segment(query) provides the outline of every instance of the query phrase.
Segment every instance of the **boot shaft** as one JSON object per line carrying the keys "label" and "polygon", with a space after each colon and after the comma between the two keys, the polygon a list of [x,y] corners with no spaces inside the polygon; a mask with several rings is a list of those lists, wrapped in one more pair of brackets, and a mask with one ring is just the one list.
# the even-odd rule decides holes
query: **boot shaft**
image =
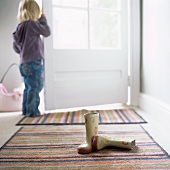
{"label": "boot shaft", "polygon": [[94,136],[92,141],[92,145],[94,149],[99,150],[109,146],[118,147],[128,149],[133,149],[135,146],[135,140],[123,139],[116,139],[104,136]]}
{"label": "boot shaft", "polygon": [[86,140],[90,145],[91,143],[92,137],[98,135],[98,127],[99,117],[99,113],[97,112],[90,112],[85,114],[84,115],[85,120],[86,136]]}

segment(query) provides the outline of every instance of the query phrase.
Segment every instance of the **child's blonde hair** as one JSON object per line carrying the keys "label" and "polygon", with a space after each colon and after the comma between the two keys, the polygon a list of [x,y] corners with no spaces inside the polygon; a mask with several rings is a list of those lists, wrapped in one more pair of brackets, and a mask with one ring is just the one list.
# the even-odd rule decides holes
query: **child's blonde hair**
{"label": "child's blonde hair", "polygon": [[39,6],[35,0],[22,0],[19,5],[17,18],[19,22],[20,23],[25,21],[32,20],[37,21],[39,18],[41,14],[41,11]]}

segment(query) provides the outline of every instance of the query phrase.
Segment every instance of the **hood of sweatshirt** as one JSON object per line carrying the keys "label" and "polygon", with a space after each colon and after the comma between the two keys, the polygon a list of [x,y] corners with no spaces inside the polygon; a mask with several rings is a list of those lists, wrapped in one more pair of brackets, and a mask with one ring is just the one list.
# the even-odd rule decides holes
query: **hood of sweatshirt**
{"label": "hood of sweatshirt", "polygon": [[25,39],[26,34],[27,22],[28,21],[21,23],[20,23],[17,28],[15,32],[13,34],[14,40],[15,40],[17,44],[23,44]]}

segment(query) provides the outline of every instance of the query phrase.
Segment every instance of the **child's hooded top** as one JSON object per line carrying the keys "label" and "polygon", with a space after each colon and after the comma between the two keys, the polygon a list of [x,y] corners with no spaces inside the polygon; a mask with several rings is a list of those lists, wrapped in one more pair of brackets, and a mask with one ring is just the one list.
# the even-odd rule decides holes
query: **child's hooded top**
{"label": "child's hooded top", "polygon": [[20,54],[20,63],[26,63],[32,61],[43,59],[44,59],[44,47],[43,42],[40,36],[41,35],[45,37],[46,37],[50,35],[50,29],[48,25],[47,26],[47,21],[45,17],[45,16],[42,15],[40,19],[37,21],[30,20],[23,22],[18,25],[16,30],[13,34],[14,41],[13,44],[14,51]]}

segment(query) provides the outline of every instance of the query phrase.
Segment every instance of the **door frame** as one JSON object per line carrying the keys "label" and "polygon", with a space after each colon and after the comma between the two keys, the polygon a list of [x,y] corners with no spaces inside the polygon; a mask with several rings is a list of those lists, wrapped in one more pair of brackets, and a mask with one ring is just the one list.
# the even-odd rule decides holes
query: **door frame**
{"label": "door frame", "polygon": [[131,34],[130,41],[130,81],[130,88],[131,86],[130,95],[130,105],[135,106],[139,106],[139,102],[140,86],[140,67],[141,49],[141,27],[141,1],[139,0],[129,0],[130,4],[130,36]]}
{"label": "door frame", "polygon": [[[140,66],[141,46],[141,1],[139,0],[127,0],[129,1],[130,13],[130,42],[129,40],[130,48],[129,52],[130,66],[130,76],[129,81],[130,89],[130,100],[129,105],[134,106],[139,106],[140,83]],[[54,88],[54,83],[50,82],[50,80],[54,78],[53,75],[44,76],[47,83],[45,85],[45,109],[47,110],[53,107],[55,101],[51,99],[53,95],[52,91],[50,92],[51,94],[47,96],[46,94],[46,88]],[[45,6],[43,8],[46,15],[49,23],[52,23],[52,18],[51,13],[47,13],[45,12],[52,9],[52,4],[48,6],[49,7]],[[50,50],[45,48],[45,56],[46,60],[45,61],[45,65],[51,64],[50,63],[49,59],[48,61],[48,56],[53,54],[51,49]],[[52,49],[53,46],[52,43],[52,36],[51,36],[44,40],[47,42],[45,43],[49,43]],[[51,68],[54,72],[54,65],[50,65],[52,66],[49,68],[50,67],[45,68],[45,74]],[[52,28],[51,26],[51,32],[53,32]],[[50,99],[48,96],[51,96]],[[47,9],[47,8],[51,8],[51,9]]]}

